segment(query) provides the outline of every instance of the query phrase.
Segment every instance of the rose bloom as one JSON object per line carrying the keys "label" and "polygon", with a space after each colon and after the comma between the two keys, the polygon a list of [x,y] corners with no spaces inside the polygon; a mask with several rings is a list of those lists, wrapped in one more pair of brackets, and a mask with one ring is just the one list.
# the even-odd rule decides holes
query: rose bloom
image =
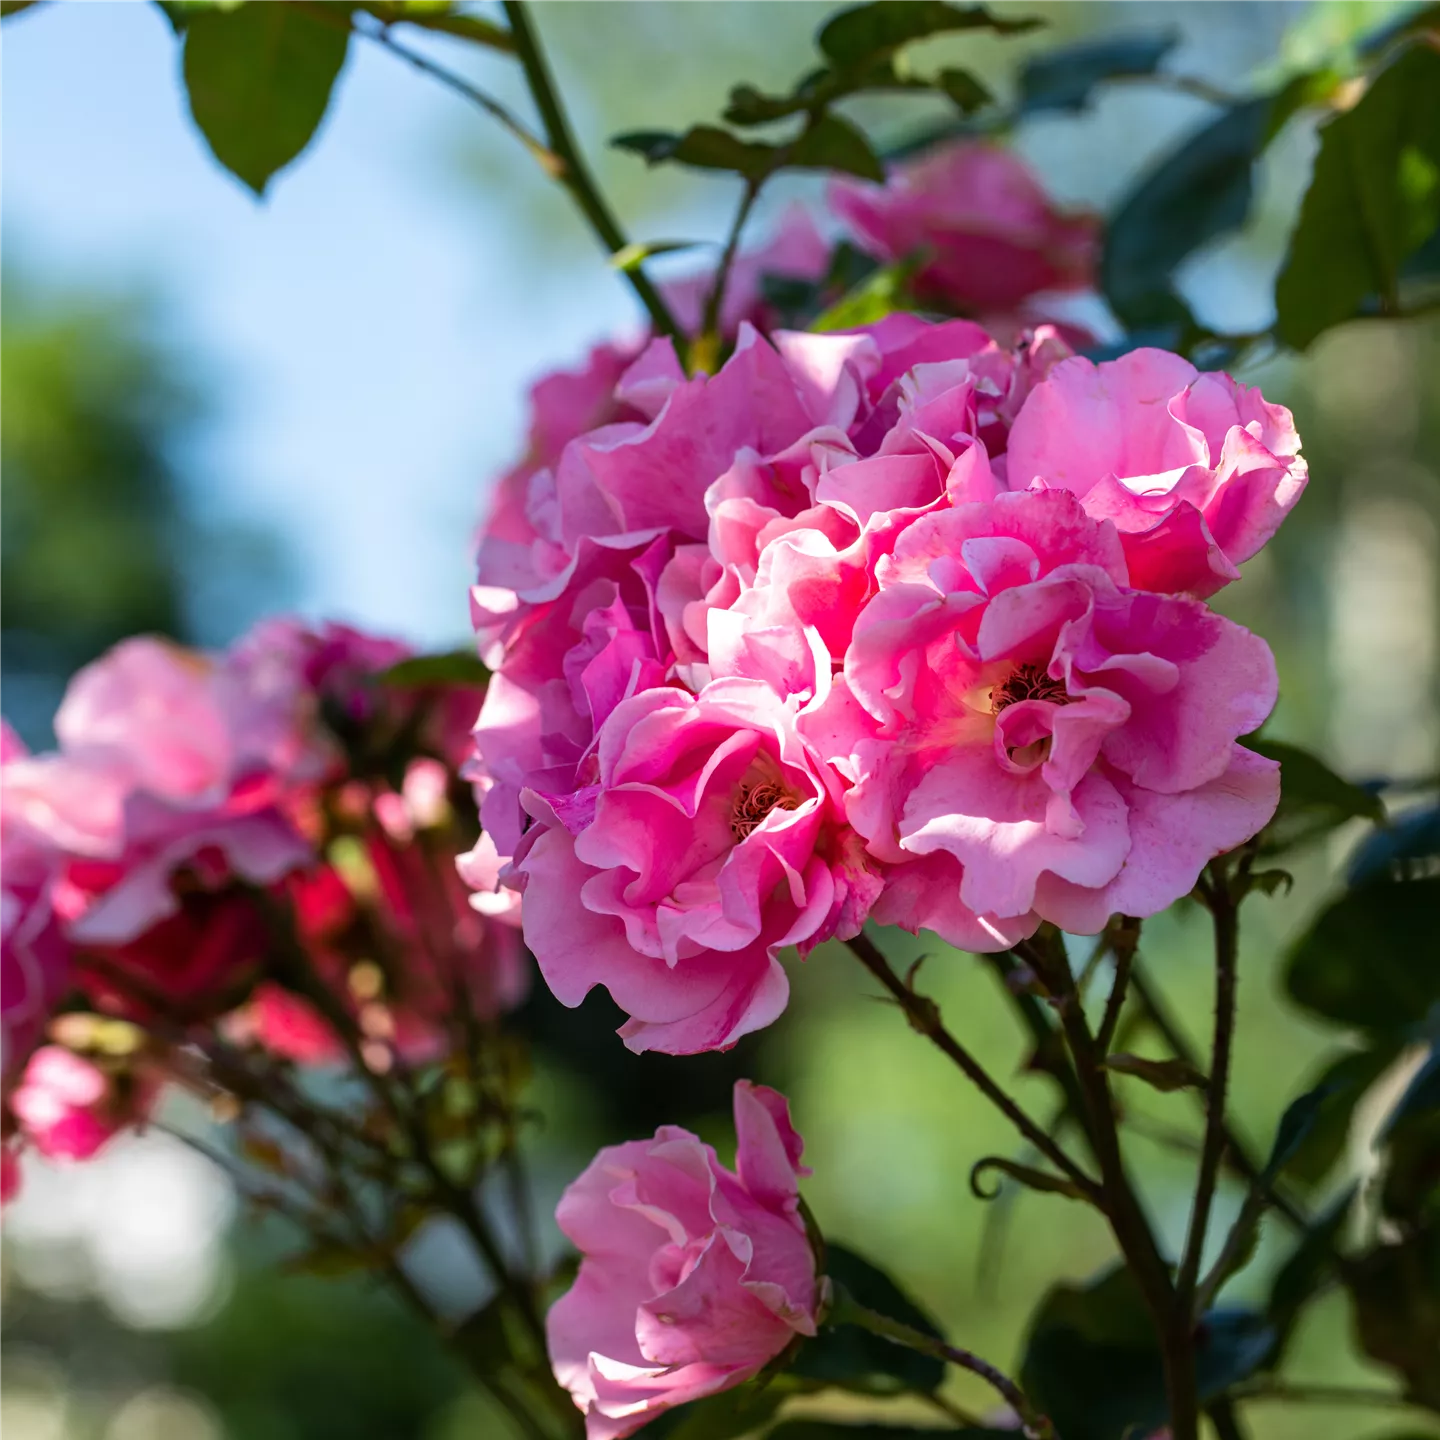
{"label": "rose bloom", "polygon": [[931,884],[977,914],[1050,920],[1071,932],[1097,932],[1111,913],[1150,916],[1190,891],[1207,861],[1249,839],[1268,821],[1278,800],[1278,766],[1235,743],[1266,719],[1277,696],[1274,660],[1263,641],[1194,600],[1128,589],[1123,549],[1113,525],[1092,520],[1071,494],[1054,491],[1016,493],[923,516],[907,529],[878,568],[879,590],[857,622],[845,667],[853,766],[863,776],[849,797],[848,814],[879,859],[928,856]]}
{"label": "rose bloom", "polygon": [[1009,149],[985,141],[962,141],[942,147],[898,169],[883,186],[853,179],[835,180],[829,190],[830,205],[862,249],[884,262],[895,262],[923,248],[929,256],[917,279],[922,292],[963,313],[986,316],[1013,314],[1035,294],[1092,287],[1099,242],[1099,224],[1094,216],[1062,212],[1054,206],[1027,165]]}
{"label": "rose bloom", "polygon": [[1077,494],[1091,516],[1112,521],[1121,533],[1130,582],[1135,588],[1187,592],[1203,598],[1237,577],[1239,564],[1261,550],[1302,495],[1309,476],[1290,411],[1220,373],[1201,373],[1180,357],[1156,349],[1140,349],[1099,365],[1075,356],[1057,365],[1028,397],[1011,430],[1004,467],[1010,488],[1062,488]]}
{"label": "rose bloom", "polygon": [[652,1139],[605,1148],[567,1189],[557,1210],[557,1223],[583,1256],[574,1287],[551,1308],[547,1323],[549,1350],[556,1376],[586,1415],[587,1440],[614,1440],[631,1434],[667,1409],[734,1386],[754,1375],[799,1336],[815,1334],[818,1296],[815,1259],[799,1209],[797,1182],[802,1143],[791,1125],[785,1100],[772,1090],[742,1081],[735,1086],[736,1169],[722,1167],[713,1149],[679,1127],[663,1126]]}
{"label": "rose bloom", "polygon": [[843,817],[843,782],[800,737],[791,708],[761,681],[737,678],[713,681],[697,697],[675,688],[652,689],[619,704],[599,734],[596,782],[571,794],[531,798],[538,820],[515,863],[521,883],[536,898],[525,911],[525,936],[550,987],[565,1004],[577,1005],[593,985],[602,983],[631,1018],[620,1032],[632,1049],[687,1053],[730,1046],[743,1034],[770,1023],[784,1007],[789,989],[777,950],[793,944],[806,951],[825,938],[856,934],[879,883]]}

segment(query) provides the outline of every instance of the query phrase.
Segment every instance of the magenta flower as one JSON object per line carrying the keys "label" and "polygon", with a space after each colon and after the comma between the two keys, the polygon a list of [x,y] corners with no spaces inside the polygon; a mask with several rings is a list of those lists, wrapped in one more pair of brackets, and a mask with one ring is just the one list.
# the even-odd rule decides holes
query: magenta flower
{"label": "magenta flower", "polygon": [[587,1440],[615,1440],[633,1433],[667,1409],[732,1387],[751,1377],[799,1336],[815,1334],[818,1299],[815,1257],[799,1213],[798,1182],[802,1141],[792,1128],[785,1099],[771,1089],[740,1081],[733,1092],[738,1156],[734,1172],[720,1165],[713,1149],[682,1128],[665,1126],[652,1139],[605,1148],[562,1196],[556,1222],[583,1255],[575,1286],[551,1308],[546,1326],[555,1376],[585,1413]]}
{"label": "magenta flower", "polygon": [[856,934],[879,882],[843,816],[843,782],[798,732],[795,709],[761,681],[737,678],[714,681],[695,696],[676,688],[651,689],[619,704],[598,735],[594,781],[578,789],[529,799],[536,818],[514,866],[533,902],[524,909],[524,934],[550,987],[565,1004],[577,1005],[594,985],[602,983],[631,1018],[620,1032],[631,1049],[687,1053],[730,1046],[742,1035],[773,1021],[787,1003],[788,983],[775,954],[789,944],[807,950],[825,938]]}
{"label": "magenta flower", "polygon": [[122,1097],[112,1079],[96,1063],[61,1046],[45,1045],[34,1052],[8,1103],[25,1142],[47,1158],[77,1161],[90,1159],[115,1133],[142,1116],[153,1095],[153,1085],[143,1085]]}
{"label": "magenta flower", "polygon": [[1074,497],[1062,492],[1012,494],[919,518],[878,569],[879,592],[860,618],[844,667],[848,688],[878,728],[854,727],[854,760],[862,774],[848,812],[880,860],[929,856],[935,883],[947,874],[963,905],[977,914],[1048,919],[1071,931],[1095,932],[1112,912],[1149,916],[1190,891],[1205,862],[1251,837],[1270,818],[1278,798],[1278,767],[1234,743],[1265,720],[1276,698],[1275,663],[1263,641],[1193,600],[1130,590],[1119,536],[1110,524],[1091,520]]}
{"label": "magenta flower", "polygon": [[6,723],[0,720],[0,879],[3,883],[3,897],[0,901],[0,1085],[7,1089],[43,1032],[43,1025],[68,984],[72,956],[53,906],[53,888],[61,867],[61,855],[45,836],[24,820],[9,782],[10,766],[26,757],[25,747]]}
{"label": "magenta flower", "polygon": [[1012,314],[1037,293],[1090,287],[1098,253],[1099,225],[1096,217],[1057,210],[1027,165],[1011,151],[988,142],[964,141],[941,148],[897,170],[883,186],[847,179],[833,182],[829,193],[830,205],[862,248],[884,262],[900,260],[923,248],[930,256],[919,277],[921,288],[957,311],[987,316]]}
{"label": "magenta flower", "polygon": [[1075,492],[1093,517],[1112,520],[1120,532],[1133,587],[1207,596],[1238,576],[1237,566],[1264,546],[1302,494],[1309,475],[1290,412],[1223,374],[1199,372],[1183,358],[1159,350],[1141,349],[1098,366],[1077,356],[1058,365],[1028,398],[1013,423],[1006,460],[1006,478],[1012,490],[1038,485]]}

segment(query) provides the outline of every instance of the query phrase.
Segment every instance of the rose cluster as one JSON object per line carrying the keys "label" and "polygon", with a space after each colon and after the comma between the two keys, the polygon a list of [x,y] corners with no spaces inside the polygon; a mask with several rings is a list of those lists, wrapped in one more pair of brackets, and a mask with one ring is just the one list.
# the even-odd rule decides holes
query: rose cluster
{"label": "rose cluster", "polygon": [[1098,364],[1073,355],[1049,326],[1002,346],[977,324],[897,315],[848,334],[760,333],[743,324],[734,353],[714,375],[684,375],[667,341],[651,342],[615,384],[616,418],[575,437],[500,506],[507,564],[485,564],[472,604],[484,656],[494,671],[474,735],[485,835],[465,866],[474,885],[538,891],[524,933],[552,990],[570,1005],[601,983],[630,1017],[622,1032],[631,1048],[686,1053],[726,1046],[779,1015],[788,990],[778,951],[854,936],[868,916],[978,951],[1006,948],[1047,920],[1074,932],[1097,932],[1111,914],[1151,915],[1190,891],[1205,863],[1258,832],[1278,800],[1278,767],[1236,743],[1270,714],[1277,683],[1266,644],[1202,603],[1272,536],[1307,480],[1290,414],[1254,390],[1154,349]]}
{"label": "rose cluster", "polygon": [[422,1055],[440,1047],[458,982],[482,1014],[515,1004],[527,978],[511,903],[477,914],[453,866],[476,832],[452,806],[451,779],[480,695],[473,687],[387,684],[384,674],[410,654],[406,647],[333,624],[317,630],[280,618],[263,623],[222,656],[208,656],[154,638],[129,639],[75,676],[56,716],[57,751],[31,757],[7,729],[0,775],[0,839],[3,843],[3,1015],[6,1154],[28,1144],[51,1157],[85,1158],[118,1128],[142,1118],[172,1067],[164,1048],[206,1027],[306,1064],[341,1059],[341,1043],[315,1003],[316,985],[351,1012],[375,1043]]}

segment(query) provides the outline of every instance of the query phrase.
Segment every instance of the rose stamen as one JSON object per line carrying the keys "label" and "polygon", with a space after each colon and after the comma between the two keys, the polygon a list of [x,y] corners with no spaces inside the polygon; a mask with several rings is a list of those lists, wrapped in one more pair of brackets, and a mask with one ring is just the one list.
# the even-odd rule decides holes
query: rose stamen
{"label": "rose stamen", "polygon": [[1053,678],[1044,670],[1035,664],[1022,664],[1004,680],[990,689],[991,712],[997,715],[1010,705],[1028,700],[1037,700],[1055,704],[1066,704],[1069,699],[1064,682]]}
{"label": "rose stamen", "polygon": [[742,783],[737,791],[733,805],[730,826],[737,840],[744,840],[775,809],[795,810],[801,801],[776,780],[760,779]]}

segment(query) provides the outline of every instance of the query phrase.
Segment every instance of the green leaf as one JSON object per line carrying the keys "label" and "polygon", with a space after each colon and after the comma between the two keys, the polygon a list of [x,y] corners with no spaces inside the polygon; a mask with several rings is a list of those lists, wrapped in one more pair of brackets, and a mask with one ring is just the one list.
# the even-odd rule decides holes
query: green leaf
{"label": "green leaf", "polygon": [[962,113],[967,116],[984,107],[994,103],[994,95],[971,71],[950,67],[940,70],[933,82],[934,86],[945,94]]}
{"label": "green leaf", "polygon": [[1440,1049],[1432,1048],[1430,1056],[1412,1080],[1390,1116],[1381,1137],[1386,1168],[1381,1193],[1381,1206],[1387,1215],[1406,1224],[1413,1224],[1423,1213],[1432,1198],[1440,1199]]}
{"label": "green leaf", "polygon": [[776,96],[765,94],[749,84],[739,84],[731,89],[723,117],[727,122],[744,127],[768,124],[804,110],[808,101],[798,92],[789,96]]}
{"label": "green leaf", "polygon": [[[1082,1286],[1059,1284],[1048,1293],[1032,1318],[1021,1377],[1022,1386],[1034,1405],[1050,1417],[1063,1440],[1125,1440],[1160,1429],[1167,1417],[1162,1363],[1154,1329],[1132,1276],[1121,1266]],[[1266,1318],[1252,1311],[1225,1310],[1206,1313],[1197,1329],[1197,1378],[1202,1404],[1259,1369],[1274,1341]]]}
{"label": "green leaf", "polygon": [[785,148],[785,163],[790,167],[839,171],[877,182],[884,182],[884,169],[863,133],[851,123],[834,114],[826,114],[804,132],[793,145]]}
{"label": "green leaf", "polygon": [[776,1384],[753,1381],[665,1412],[645,1427],[646,1435],[654,1440],[729,1440],[756,1432],[775,1414],[788,1392]]}
{"label": "green leaf", "polygon": [[625,272],[632,271],[653,256],[682,251],[699,247],[704,242],[688,241],[660,241],[656,242],[634,242],[613,253],[609,261],[612,268]]}
{"label": "green leaf", "polygon": [[1180,37],[1173,31],[1107,37],[1049,51],[1027,60],[1019,75],[1019,101],[1022,112],[1059,111],[1080,112],[1090,103],[1094,91],[1108,79],[1152,75]]}
{"label": "green leaf", "polygon": [[1338,1023],[1380,1032],[1397,1033],[1420,1022],[1440,997],[1440,945],[1436,944],[1436,918],[1440,913],[1440,876],[1401,881],[1375,880],[1350,889],[1321,912],[1293,946],[1286,965],[1285,984],[1290,995],[1300,1006]]}
{"label": "green leaf", "polygon": [[295,4],[249,3],[228,11],[211,10],[191,15],[186,26],[183,71],[192,114],[219,162],[260,195],[273,175],[304,151],[325,113],[335,81],[344,65],[349,41],[348,7],[336,6],[334,24]]}
{"label": "green leaf", "polygon": [[1267,136],[1273,101],[1269,96],[1237,105],[1187,138],[1141,178],[1118,208],[1108,228],[1100,270],[1101,287],[1117,316],[1131,329],[1189,320],[1188,312],[1173,288],[1172,277],[1180,263],[1205,243],[1238,229],[1248,216],[1252,199],[1254,165]]}
{"label": "green leaf", "polygon": [[940,1429],[865,1423],[851,1424],[827,1420],[792,1420],[784,1422],[767,1433],[766,1440],[928,1440],[929,1436],[941,1440],[1016,1440],[1018,1432],[1013,1429],[1002,1430],[968,1426]]}
{"label": "green leaf", "polygon": [[1168,1093],[1187,1088],[1204,1088],[1207,1078],[1192,1065],[1179,1058],[1157,1060],[1123,1052],[1110,1054],[1104,1061],[1104,1068],[1143,1081],[1159,1091]]}
{"label": "green leaf", "polygon": [[756,178],[767,174],[774,168],[779,147],[767,143],[746,141],[716,126],[698,125],[681,134],[669,132],[630,132],[614,137],[611,142],[614,147],[640,155],[652,166],[663,163],[677,163],[695,168],[732,171],[748,178]]}
{"label": "green leaf", "polygon": [[448,686],[482,687],[488,682],[489,670],[470,650],[458,650],[451,652],[414,656],[398,662],[378,674],[377,681],[384,685],[399,687]]}
{"label": "green leaf", "polygon": [[[794,1375],[872,1394],[891,1394],[903,1391],[931,1392],[938,1388],[945,1376],[945,1363],[849,1324],[823,1329],[815,1338],[802,1341],[791,1368]],[[845,1246],[829,1241],[826,1251],[826,1272],[862,1306],[935,1338],[944,1339],[934,1321],[883,1272]]]}
{"label": "green leaf", "polygon": [[1375,79],[1359,102],[1321,127],[1320,148],[1285,263],[1276,281],[1277,333],[1285,343],[1302,350],[1325,330],[1360,313],[1371,296],[1392,307],[1398,303],[1402,262],[1434,234],[1440,215],[1440,54],[1425,43],[1413,45]]}
{"label": "green leaf", "polygon": [[1352,1186],[1336,1199],[1315,1222],[1310,1225],[1276,1274],[1271,1286],[1266,1313],[1275,1335],[1274,1347],[1267,1363],[1271,1369],[1278,1365],[1304,1307],[1318,1294],[1327,1276],[1335,1267],[1334,1248],[1359,1189]]}
{"label": "green leaf", "polygon": [[1347,881],[1353,886],[1384,878],[1398,879],[1417,878],[1428,862],[1440,855],[1440,805],[1427,805],[1394,816],[1387,827],[1368,836],[1357,848],[1347,866]]}
{"label": "green leaf", "polygon": [[984,5],[956,6],[940,0],[876,0],[839,13],[820,30],[817,43],[825,57],[839,67],[852,68],[886,56],[909,43],[943,33],[980,29],[987,29],[1003,35],[1023,33],[1043,23],[1036,19],[1011,20],[993,15]]}
{"label": "green leaf", "polygon": [[1357,1336],[1364,1353],[1399,1372],[1408,1400],[1440,1411],[1440,1302],[1440,1228],[1433,1221],[1413,1231],[1399,1243],[1381,1243],[1365,1256],[1346,1262],[1345,1278],[1352,1302]]}
{"label": "green leaf", "polygon": [[1086,1198],[1081,1189],[1070,1180],[1000,1156],[986,1156],[975,1163],[970,1172],[970,1188],[977,1198],[988,1200],[996,1198],[1001,1189],[986,1190],[981,1183],[982,1177],[990,1170],[999,1170],[1024,1187],[1044,1193],[1052,1193],[1079,1200]]}
{"label": "green leaf", "polygon": [[911,282],[921,265],[921,257],[915,255],[895,264],[876,268],[840,300],[813,320],[809,328],[817,333],[852,329],[871,324],[894,312],[912,308]]}
{"label": "green leaf", "polygon": [[40,0],[0,0],[0,19],[9,18],[30,8]]}
{"label": "green leaf", "polygon": [[1345,1054],[1328,1064],[1311,1086],[1288,1107],[1281,1119],[1264,1175],[1264,1184],[1272,1184],[1281,1174],[1307,1185],[1317,1184],[1328,1174],[1344,1150],[1354,1109],[1364,1094],[1394,1060],[1398,1049],[1392,1044]]}
{"label": "green leaf", "polygon": [[1385,818],[1384,807],[1376,794],[1339,776],[1317,757],[1300,747],[1259,736],[1246,736],[1242,741],[1246,748],[1280,764],[1281,796],[1279,806],[1265,833],[1263,848],[1268,854],[1288,849],[1318,837],[1355,818],[1381,824]]}

